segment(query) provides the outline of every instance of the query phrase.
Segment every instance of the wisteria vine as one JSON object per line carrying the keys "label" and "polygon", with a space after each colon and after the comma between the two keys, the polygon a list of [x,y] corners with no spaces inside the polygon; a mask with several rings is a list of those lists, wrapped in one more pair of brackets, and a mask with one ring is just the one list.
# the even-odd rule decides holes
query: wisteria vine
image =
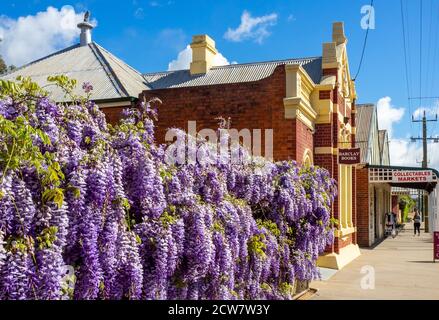
{"label": "wisteria vine", "polygon": [[[292,299],[297,280],[311,280],[318,276],[316,259],[333,240],[332,203],[336,194],[335,184],[326,170],[315,167],[299,167],[292,161],[275,163],[260,159],[239,164],[219,160],[207,163],[168,164],[165,160],[165,146],[157,145],[154,138],[154,120],[157,111],[148,103],[143,103],[137,108],[126,110],[123,118],[115,127],[106,123],[104,115],[88,97],[93,88],[87,83],[83,85],[86,97],[73,96],[74,81],[61,76],[48,79],[62,88],[73,103],[58,105],[49,99],[47,93],[29,79],[20,78],[17,82],[1,81],[0,90],[0,299]],[[178,131],[186,140],[193,139],[198,150],[212,148],[204,139],[185,136],[184,132]],[[246,156],[245,149],[236,146]]]}

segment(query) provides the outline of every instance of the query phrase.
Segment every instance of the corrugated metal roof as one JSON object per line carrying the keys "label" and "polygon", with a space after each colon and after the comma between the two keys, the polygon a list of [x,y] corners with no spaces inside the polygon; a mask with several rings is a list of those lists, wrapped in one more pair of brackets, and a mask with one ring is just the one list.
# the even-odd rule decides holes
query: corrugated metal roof
{"label": "corrugated metal roof", "polygon": [[379,143],[380,151],[382,154],[383,150],[384,145],[387,132],[387,130],[379,130]]}
{"label": "corrugated metal roof", "polygon": [[389,144],[388,137],[388,131],[386,130],[379,130],[379,143],[381,159],[381,164],[384,165],[389,165],[390,163],[390,158],[389,149],[388,142]]}
{"label": "corrugated metal roof", "polygon": [[[205,74],[193,75],[187,70],[151,73],[143,75],[125,63],[97,44],[93,42],[86,46],[75,45],[33,62],[0,77],[2,79],[14,80],[20,75],[31,78],[42,86],[48,86],[47,76],[63,74],[77,80],[78,86],[74,93],[83,94],[81,86],[83,82],[90,82],[94,88],[91,99],[96,100],[118,99],[128,97],[137,97],[144,90],[173,88],[236,83],[257,81],[269,77],[279,65],[297,64],[302,66],[315,83],[320,83],[322,73],[321,69],[322,63],[322,57],[315,57],[230,65],[213,67]],[[53,86],[47,89],[55,101],[64,101],[69,100],[58,87]]]}
{"label": "corrugated metal roof", "polygon": [[128,95],[134,97],[138,97],[141,92],[148,89],[146,82],[142,74],[124,62],[113,55],[108,51],[97,44],[95,45],[100,51],[104,57],[109,66],[116,75],[121,84],[126,91]]}
{"label": "corrugated metal roof", "polygon": [[367,163],[368,161],[369,145],[369,141],[371,126],[372,121],[375,108],[375,105],[371,104],[363,104],[361,105],[356,105],[357,109],[356,120],[356,139],[357,143],[356,144],[360,147],[361,151],[361,163]]}
{"label": "corrugated metal roof", "polygon": [[316,57],[312,58],[307,58],[283,60],[243,64],[235,64],[224,66],[213,67],[205,74],[195,75],[191,75],[189,70],[183,70],[143,74],[150,89],[161,89],[198,86],[225,84],[248,82],[257,81],[266,78],[272,74],[277,66],[289,64],[298,64],[302,66],[315,83],[319,83],[322,75],[321,67],[322,63],[321,57]]}
{"label": "corrugated metal roof", "polygon": [[[83,94],[82,89],[82,83],[89,82],[93,85],[93,89],[91,99],[96,100],[116,99],[127,97],[137,97],[143,90],[147,90],[148,88],[141,74],[94,42],[86,46],[75,45],[55,53],[39,60],[32,62],[1,77],[0,78],[10,80],[15,80],[20,75],[31,78],[42,86],[48,85],[47,78],[48,76],[64,74],[73,79],[77,79],[78,84],[74,94]],[[52,98],[56,101],[64,101],[68,100],[60,89],[54,86],[45,88],[50,92]]]}

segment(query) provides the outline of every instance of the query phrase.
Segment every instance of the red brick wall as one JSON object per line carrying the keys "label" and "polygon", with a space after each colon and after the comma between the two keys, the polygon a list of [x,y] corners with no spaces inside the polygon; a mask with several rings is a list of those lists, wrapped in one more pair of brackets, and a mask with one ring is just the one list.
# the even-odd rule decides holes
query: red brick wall
{"label": "red brick wall", "polygon": [[356,172],[357,195],[356,199],[357,213],[357,241],[360,246],[365,247],[369,247],[369,190],[368,171],[367,167],[362,169],[357,169]]}
{"label": "red brick wall", "polygon": [[304,156],[306,149],[310,150],[313,154],[313,142],[314,140],[312,131],[304,124],[299,120],[294,121],[295,125],[296,139],[295,138],[296,148],[296,158],[299,163],[303,160],[303,154]]}
{"label": "red brick wall", "polygon": [[[163,103],[159,106],[156,134],[158,142],[163,143],[166,132],[168,128],[178,127],[187,130],[187,121],[197,121],[197,130],[208,128],[217,129],[219,121],[216,117],[231,118],[231,127],[240,130],[245,129],[262,129],[262,152],[264,148],[264,129],[273,129],[274,155],[275,160],[297,160],[300,164],[306,149],[314,150],[314,147],[327,147],[338,148],[338,136],[340,125],[338,114],[334,111],[330,124],[316,124],[314,134],[298,119],[285,119],[283,99],[286,95],[285,70],[284,66],[279,66],[270,77],[256,82],[196,87],[178,88],[146,91],[141,94],[139,99],[159,97]],[[328,170],[333,178],[338,182],[338,166],[337,155],[325,154],[314,154],[314,163]],[[323,91],[319,93],[320,99],[332,99],[335,104],[335,110],[344,111],[345,106],[342,98],[338,92],[338,87],[331,91]],[[353,203],[353,218],[354,226],[361,221],[361,210],[356,212],[356,207],[362,208],[362,202],[356,202],[356,190],[360,191],[364,184],[360,183],[353,185],[352,199]],[[349,244],[360,242],[360,235],[353,234],[348,236],[344,240],[336,238],[335,243],[327,251],[335,252]],[[123,108],[106,108],[102,109],[110,122],[116,122]],[[333,205],[333,217],[339,219],[339,202],[337,197]],[[337,76],[337,69],[325,69],[323,75],[333,74]],[[368,197],[368,191],[362,194]],[[368,208],[368,202],[366,198],[366,208]]]}
{"label": "red brick wall", "polygon": [[319,93],[319,99],[322,100],[332,99],[332,91],[328,90],[321,90]]}
{"label": "red brick wall", "polygon": [[336,238],[335,244],[335,252],[339,253],[339,250],[353,243],[353,237],[356,235],[354,234],[350,234],[343,238]]}
{"label": "red brick wall", "polygon": [[112,124],[116,124],[120,118],[121,116],[122,111],[127,108],[130,108],[127,106],[123,107],[109,107],[101,108],[100,110],[105,114],[107,122],[111,123]]}
{"label": "red brick wall", "polygon": [[316,124],[315,128],[314,141],[314,146],[317,147],[332,147],[333,145],[333,134],[332,125],[330,124]]}
{"label": "red brick wall", "polygon": [[338,78],[338,69],[336,68],[329,68],[327,69],[323,69],[322,72],[324,76],[331,75],[337,76],[336,77],[336,81]]}
{"label": "red brick wall", "polygon": [[[353,226],[357,226],[357,182],[356,178],[357,174],[355,167],[352,170],[352,195],[351,199],[352,203],[352,218]],[[352,239],[353,244],[358,244],[358,234],[354,233]]]}
{"label": "red brick wall", "polygon": [[206,128],[217,129],[219,121],[215,118],[222,117],[231,119],[231,127],[240,130],[245,128],[262,130],[262,153],[264,149],[264,129],[273,129],[273,151],[275,160],[296,160],[301,163],[305,149],[313,150],[313,139],[312,132],[299,120],[285,119],[283,100],[286,95],[285,70],[284,66],[278,66],[271,76],[256,82],[206,86],[145,91],[142,95],[149,99],[155,97],[161,98],[163,104],[159,105],[156,137],[158,141],[162,143],[168,128],[177,127],[187,130],[187,124],[188,120],[197,121],[197,131]]}

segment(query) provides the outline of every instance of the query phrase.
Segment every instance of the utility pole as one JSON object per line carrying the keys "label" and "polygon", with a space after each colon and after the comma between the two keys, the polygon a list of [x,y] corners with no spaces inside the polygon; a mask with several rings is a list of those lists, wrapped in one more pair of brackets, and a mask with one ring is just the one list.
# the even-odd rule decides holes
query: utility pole
{"label": "utility pole", "polygon": [[[428,168],[428,149],[427,142],[432,139],[435,143],[439,142],[439,138],[437,136],[436,138],[432,137],[427,137],[427,122],[435,122],[439,120],[436,114],[435,119],[427,119],[426,115],[426,111],[424,109],[422,120],[415,120],[412,114],[412,122],[422,122],[422,138],[418,137],[412,137],[410,141],[415,142],[418,140],[422,140],[423,146],[423,153],[422,168]],[[423,214],[424,218],[424,223],[425,233],[429,232],[428,223],[429,225],[428,212],[428,196],[424,194],[424,191],[422,191],[422,198],[421,197],[421,191],[418,195],[419,204],[421,208],[420,209]]]}

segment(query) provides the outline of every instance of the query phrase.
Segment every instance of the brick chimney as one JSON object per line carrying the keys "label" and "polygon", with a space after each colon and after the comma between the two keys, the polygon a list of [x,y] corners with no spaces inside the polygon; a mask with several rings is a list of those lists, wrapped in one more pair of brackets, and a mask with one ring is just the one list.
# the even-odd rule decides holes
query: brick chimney
{"label": "brick chimney", "polygon": [[199,74],[206,74],[210,69],[213,65],[215,57],[217,53],[215,46],[215,41],[207,35],[194,35],[192,41],[191,45],[192,53],[192,61],[190,65],[190,72],[192,75]]}

